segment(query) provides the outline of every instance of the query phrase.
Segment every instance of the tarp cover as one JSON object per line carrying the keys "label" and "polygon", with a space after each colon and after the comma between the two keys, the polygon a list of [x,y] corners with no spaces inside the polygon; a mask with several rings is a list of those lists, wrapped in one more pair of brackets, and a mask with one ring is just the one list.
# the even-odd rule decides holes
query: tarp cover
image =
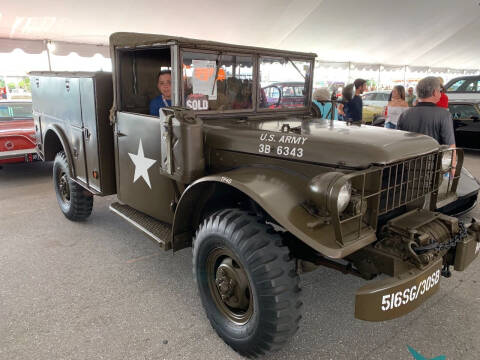
{"label": "tarp cover", "polygon": [[320,60],[381,64],[480,69],[480,11],[479,0],[404,0],[400,1],[380,0],[259,0],[225,1],[209,0],[199,1],[185,0],[176,2],[163,0],[107,0],[101,1],[45,0],[41,1],[25,0],[21,1],[4,1],[0,9],[0,44],[0,52],[11,51],[12,47],[19,47],[28,52],[40,51],[42,43],[20,42],[13,44],[5,39],[47,39],[66,42],[55,49],[62,53],[74,51],[83,56],[90,56],[96,53],[107,54],[107,48],[85,45],[81,49],[68,43],[77,43],[107,45],[110,34],[116,32],[139,32],[157,34],[164,34],[244,45],[317,53]]}

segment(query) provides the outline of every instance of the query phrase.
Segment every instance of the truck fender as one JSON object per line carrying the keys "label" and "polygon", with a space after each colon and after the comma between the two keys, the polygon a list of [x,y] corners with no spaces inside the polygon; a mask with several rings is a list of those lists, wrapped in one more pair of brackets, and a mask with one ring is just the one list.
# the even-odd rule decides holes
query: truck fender
{"label": "truck fender", "polygon": [[47,129],[45,133],[43,144],[43,149],[46,162],[54,160],[57,153],[63,150],[65,152],[69,165],[69,177],[74,178],[73,160],[71,151],[68,145],[67,139],[63,131],[59,125],[55,124],[51,124]]}
{"label": "truck fender", "polygon": [[[346,249],[339,246],[335,241],[335,236],[333,226],[328,224],[320,229],[310,226],[319,220],[307,212],[302,205],[308,198],[308,178],[301,174],[274,168],[247,167],[225,172],[202,178],[191,184],[184,192],[177,205],[172,230],[172,245],[174,252],[190,245],[195,231],[193,227],[198,225],[195,218],[198,212],[202,212],[201,206],[206,203],[206,199],[214,195],[216,186],[226,187],[230,188],[232,193],[239,191],[256,202],[259,206],[281,226],[302,241],[320,253],[333,258],[345,257],[345,251],[352,252],[359,249]],[[228,201],[228,195],[222,198]]]}

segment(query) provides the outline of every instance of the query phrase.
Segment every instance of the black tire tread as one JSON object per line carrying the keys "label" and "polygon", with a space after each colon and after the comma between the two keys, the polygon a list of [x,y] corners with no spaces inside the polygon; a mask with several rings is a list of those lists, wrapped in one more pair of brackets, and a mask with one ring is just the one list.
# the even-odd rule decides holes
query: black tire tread
{"label": "black tire tread", "polygon": [[[227,235],[246,260],[245,269],[249,269],[253,281],[262,300],[261,306],[259,333],[247,346],[238,346],[227,337],[217,330],[213,316],[207,312],[207,316],[220,337],[236,351],[244,356],[255,357],[280,349],[297,330],[301,315],[302,302],[300,300],[299,278],[295,271],[295,262],[289,255],[289,249],[283,245],[281,236],[269,225],[261,221],[255,216],[239,209],[226,209],[218,212],[203,221],[196,232],[192,245],[194,254],[196,245],[206,233],[215,232]],[[193,262],[194,279],[197,280],[196,269],[196,259],[194,255]]]}
{"label": "black tire tread", "polygon": [[[69,178],[70,200],[70,206],[68,211],[62,211],[65,216],[70,220],[75,221],[80,221],[84,220],[89,217],[92,211],[93,205],[93,196],[85,194],[86,190],[81,186]],[[65,152],[61,151],[56,156],[55,161],[58,165],[63,167],[68,171],[70,167]],[[56,188],[55,191],[59,191]]]}

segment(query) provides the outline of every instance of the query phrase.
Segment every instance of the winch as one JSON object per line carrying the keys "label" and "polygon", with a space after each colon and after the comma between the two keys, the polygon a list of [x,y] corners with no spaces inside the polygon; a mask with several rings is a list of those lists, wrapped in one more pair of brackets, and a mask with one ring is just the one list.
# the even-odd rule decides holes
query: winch
{"label": "winch", "polygon": [[375,246],[375,248],[399,257],[414,264],[420,269],[429,264],[437,257],[444,255],[444,251],[454,247],[456,243],[451,240],[461,236],[466,236],[466,232],[463,225],[459,225],[458,219],[438,213],[434,213],[423,209],[417,209],[389,221],[386,226],[382,229],[380,237],[381,239]]}

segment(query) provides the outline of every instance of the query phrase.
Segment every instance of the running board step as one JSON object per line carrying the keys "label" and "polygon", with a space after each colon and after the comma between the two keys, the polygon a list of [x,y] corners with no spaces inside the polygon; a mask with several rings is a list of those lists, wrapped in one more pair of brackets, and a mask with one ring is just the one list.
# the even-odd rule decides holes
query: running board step
{"label": "running board step", "polygon": [[155,219],[127,205],[115,202],[110,205],[110,210],[126,220],[158,243],[164,250],[171,250],[171,228],[169,225]]}

